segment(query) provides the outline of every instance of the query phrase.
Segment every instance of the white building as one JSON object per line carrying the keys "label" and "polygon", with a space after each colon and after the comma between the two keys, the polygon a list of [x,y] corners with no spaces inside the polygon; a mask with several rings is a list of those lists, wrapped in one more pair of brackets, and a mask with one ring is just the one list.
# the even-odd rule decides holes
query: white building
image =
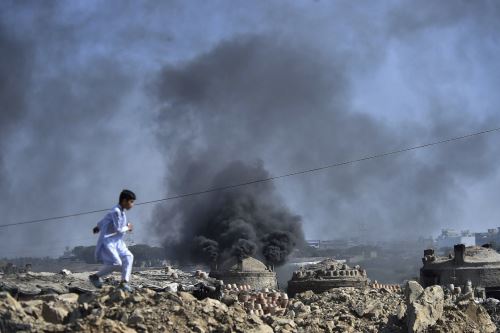
{"label": "white building", "polygon": [[468,230],[458,231],[451,229],[443,229],[441,235],[438,236],[436,240],[437,249],[449,248],[453,248],[457,244],[463,244],[466,246],[476,246],[476,239],[475,235]]}

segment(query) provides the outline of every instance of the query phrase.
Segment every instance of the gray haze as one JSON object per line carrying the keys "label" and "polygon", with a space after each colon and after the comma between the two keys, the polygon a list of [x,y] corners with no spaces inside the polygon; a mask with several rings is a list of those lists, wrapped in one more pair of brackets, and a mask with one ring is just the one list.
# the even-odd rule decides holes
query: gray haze
{"label": "gray haze", "polygon": [[[212,178],[237,160],[245,165],[261,165],[264,172],[273,175],[332,163],[500,125],[499,102],[500,65],[497,56],[500,50],[500,6],[494,1],[405,1],[383,2],[278,1],[268,2],[223,1],[209,2],[104,2],[29,2],[4,1],[0,6],[0,207],[4,223],[113,206],[122,187],[136,190],[140,201],[201,189],[214,183]],[[306,238],[331,238],[353,235],[378,239],[436,234],[442,226],[479,230],[499,225],[498,133],[466,141],[277,181],[271,187],[280,207],[301,218]],[[0,255],[57,255],[67,245],[95,242],[89,231],[100,214],[62,221],[0,230]],[[133,239],[149,243],[171,242],[185,235],[173,216],[196,214],[196,209],[212,196],[199,197],[156,206],[140,206],[129,214],[139,225]]]}

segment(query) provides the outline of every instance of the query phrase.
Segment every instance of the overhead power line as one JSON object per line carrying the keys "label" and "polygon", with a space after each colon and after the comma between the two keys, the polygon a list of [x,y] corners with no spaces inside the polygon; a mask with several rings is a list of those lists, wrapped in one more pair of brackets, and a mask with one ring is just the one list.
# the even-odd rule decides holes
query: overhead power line
{"label": "overhead power line", "polygon": [[[180,194],[158,199],[136,203],[135,206],[146,205],[205,194],[213,192],[222,191],[251,185],[299,175],[321,171],[327,169],[343,166],[374,159],[385,157],[415,150],[466,139],[494,132],[500,131],[500,127],[481,131],[428,143],[413,146],[386,152],[379,153],[341,162],[325,165],[319,167],[297,171],[280,175],[272,176],[219,187],[215,187],[197,191]],[[15,226],[67,219],[68,218],[109,211],[109,208],[87,211],[64,215],[38,219],[16,222],[0,225],[0,228],[5,228]]]}

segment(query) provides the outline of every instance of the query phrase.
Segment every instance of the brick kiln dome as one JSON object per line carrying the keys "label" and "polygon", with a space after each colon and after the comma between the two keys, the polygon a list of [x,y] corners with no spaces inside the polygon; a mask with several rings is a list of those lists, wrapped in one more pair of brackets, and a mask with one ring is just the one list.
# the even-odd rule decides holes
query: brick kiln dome
{"label": "brick kiln dome", "polygon": [[301,268],[293,273],[292,278],[288,283],[287,291],[291,297],[298,293],[310,290],[316,293],[320,293],[333,288],[344,287],[365,287],[368,283],[367,273],[357,265],[351,269],[347,264],[331,259],[327,259],[318,263],[309,265]]}
{"label": "brick kiln dome", "polygon": [[420,279],[422,284],[426,287],[432,285],[452,285],[462,287],[470,283],[475,287],[484,288],[487,297],[500,297],[500,254],[492,248],[475,246],[467,247],[463,244],[458,244],[454,246],[454,252],[446,256],[438,256],[433,249],[428,249],[424,251],[424,256],[422,259],[423,265],[420,271]]}
{"label": "brick kiln dome", "polygon": [[249,272],[264,272],[269,271],[265,264],[258,260],[252,257],[250,257],[240,260],[236,258],[229,259],[223,263],[221,267],[221,271],[226,271]]}
{"label": "brick kiln dome", "polygon": [[223,281],[227,284],[235,284],[242,285],[247,284],[256,289],[268,288],[273,289],[277,288],[276,273],[267,268],[265,264],[255,258],[249,257],[248,258],[242,259],[232,258],[225,261],[217,270],[213,270],[210,272],[210,276]]}

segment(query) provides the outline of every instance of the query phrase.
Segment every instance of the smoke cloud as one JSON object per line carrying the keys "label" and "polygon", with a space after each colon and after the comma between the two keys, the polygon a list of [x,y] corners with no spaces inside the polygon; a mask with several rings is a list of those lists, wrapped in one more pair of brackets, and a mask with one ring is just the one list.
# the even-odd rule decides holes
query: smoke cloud
{"label": "smoke cloud", "polygon": [[[500,121],[496,115],[473,117],[452,101],[431,90],[426,102],[429,112],[426,120],[391,124],[374,115],[358,112],[353,104],[354,72],[366,63],[341,52],[313,53],[296,41],[261,35],[251,36],[246,35],[222,42],[213,49],[183,64],[165,68],[158,82],[157,91],[164,106],[161,112],[161,123],[170,135],[161,137],[170,156],[168,188],[177,193],[263,178],[240,170],[236,177],[220,176],[223,182],[205,183],[199,178],[210,179],[214,170],[224,170],[235,158],[247,164],[261,157],[275,174],[315,167],[329,163],[342,161],[470,132],[470,129],[483,129]],[[279,184],[281,190],[286,189],[288,199],[295,197],[294,189],[300,189],[296,200],[309,217],[304,222],[305,230],[316,237],[364,237],[368,242],[378,239],[416,237],[449,222],[441,219],[454,218],[462,213],[459,205],[463,182],[473,182],[495,174],[498,149],[488,137],[480,137],[456,144],[443,145],[421,154],[408,154],[339,168],[314,175],[298,177]],[[215,227],[224,224],[224,219],[215,219],[217,225],[204,221],[215,221],[201,207],[220,207],[224,205],[214,199],[230,197],[231,193],[223,193],[193,200],[196,204],[186,203],[158,208],[155,218],[160,234],[167,235],[165,243],[188,246],[190,237],[202,235],[212,239],[213,231],[222,238],[224,233]],[[272,262],[283,262],[290,250],[290,236],[277,230],[261,238],[262,255]],[[233,242],[241,238],[236,231],[231,237]],[[267,190],[262,190],[255,197],[264,196]],[[320,213],[315,213],[321,205],[325,209]],[[199,228],[200,223],[209,229]],[[473,160],[464,156],[474,156]]]}
{"label": "smoke cloud", "polygon": [[[489,1],[420,1],[376,2],[306,1],[257,3],[244,1],[188,2],[183,1],[153,2],[95,1],[48,3],[4,0],[0,5],[0,203],[2,224],[113,206],[121,189],[132,188],[141,201],[315,167],[493,127],[500,123],[498,105],[500,35],[499,4]],[[306,237],[313,239],[356,237],[371,241],[429,236],[443,227],[482,229],[498,226],[500,183],[498,134],[492,134],[414,152],[232,190],[171,201],[154,208],[140,205],[128,214],[136,226],[133,240],[181,247],[189,258],[207,256],[205,260],[221,260],[228,256],[253,256],[279,263]],[[66,246],[94,244],[90,230],[102,216],[95,215],[6,229],[0,233],[0,255],[59,255]],[[204,228],[201,221],[216,221],[220,235]],[[228,207],[229,224],[223,224],[223,207]]]}
{"label": "smoke cloud", "polygon": [[[283,263],[296,245],[304,245],[304,238],[300,217],[291,213],[277,194],[272,183],[262,183],[249,187],[243,187],[221,192],[211,193],[181,201],[166,209],[162,206],[158,208],[155,218],[161,223],[157,227],[168,236],[170,230],[178,230],[180,238],[170,239],[164,243],[171,255],[182,261],[199,262],[223,262],[232,257],[243,259],[254,255],[273,265]],[[257,179],[269,177],[260,162],[246,164],[240,161],[233,161],[211,176],[209,168],[205,170],[210,160],[192,160],[184,170],[176,169],[176,183],[180,184],[182,190],[187,183],[206,183],[211,188],[220,187],[234,183],[242,179]],[[278,248],[279,255],[270,254]],[[181,160],[181,164],[186,163],[185,156]],[[193,173],[194,170],[205,171]]]}

